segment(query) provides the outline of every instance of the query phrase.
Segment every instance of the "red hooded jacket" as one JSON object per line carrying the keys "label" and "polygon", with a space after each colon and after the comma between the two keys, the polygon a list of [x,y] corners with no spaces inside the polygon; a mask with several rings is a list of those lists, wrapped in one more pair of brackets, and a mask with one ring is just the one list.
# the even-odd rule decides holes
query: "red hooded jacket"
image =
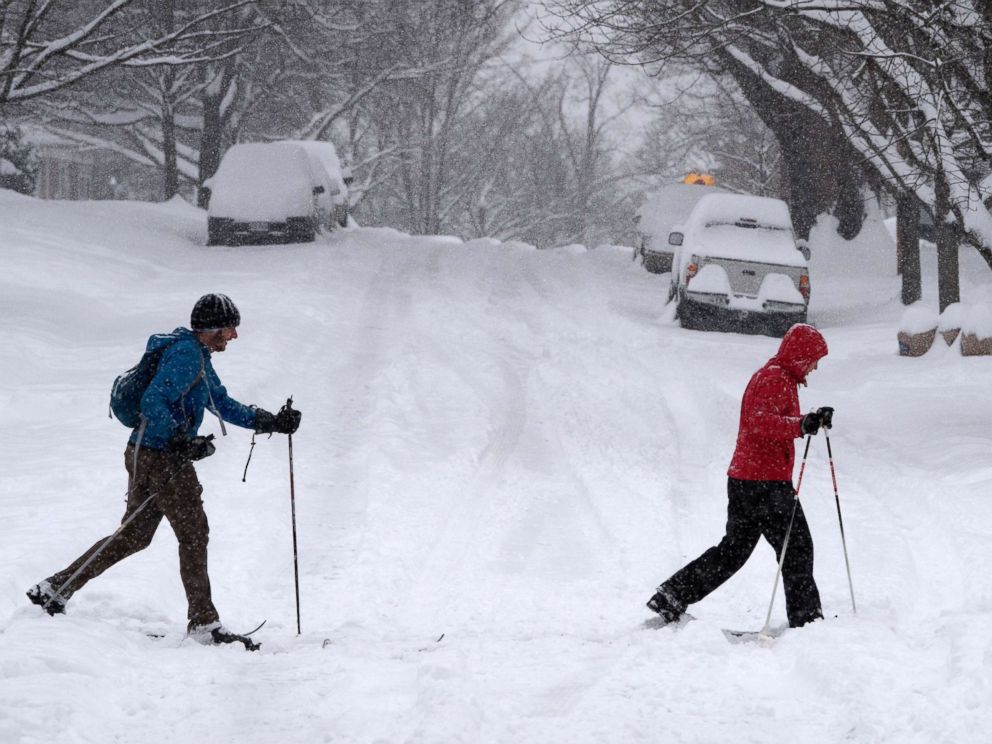
{"label": "red hooded jacket", "polygon": [[805,383],[805,376],[814,363],[829,353],[824,338],[815,328],[806,324],[796,324],[785,334],[778,351],[764,366],[753,375],[743,395],[737,445],[727,474],[734,479],[758,481],[792,481],[795,455],[794,440],[803,436],[797,386]]}

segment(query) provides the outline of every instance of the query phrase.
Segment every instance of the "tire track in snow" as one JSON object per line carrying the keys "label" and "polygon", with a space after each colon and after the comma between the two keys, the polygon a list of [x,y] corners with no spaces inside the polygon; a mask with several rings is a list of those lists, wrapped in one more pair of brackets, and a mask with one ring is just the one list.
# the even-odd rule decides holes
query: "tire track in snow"
{"label": "tire track in snow", "polygon": [[[499,494],[508,465],[515,456],[529,421],[528,383],[531,367],[531,356],[516,327],[504,328],[493,319],[496,330],[485,330],[485,335],[464,349],[454,349],[440,340],[431,349],[432,359],[456,376],[489,410],[489,418],[485,437],[475,450],[471,474],[457,488],[458,492],[443,511],[444,519],[435,526],[429,539],[430,549],[426,555],[418,578],[407,592],[410,597],[421,595],[428,586],[436,593],[437,575],[448,576],[445,593],[437,607],[456,607],[462,597],[472,592],[474,561],[478,556],[480,543],[485,543],[501,522],[503,507],[494,500]],[[487,262],[470,267],[474,274],[487,278],[479,296],[488,296],[490,305],[497,298],[494,310],[501,309],[500,298],[511,297],[520,300],[518,267],[509,270],[502,260],[491,273]],[[457,298],[447,298],[457,307]],[[480,351],[484,352],[484,362],[480,362]]]}
{"label": "tire track in snow", "polygon": [[[384,249],[362,292],[361,302],[348,325],[350,332],[345,342],[338,335],[315,347],[323,354],[334,348],[337,357],[326,372],[327,380],[314,380],[315,385],[333,385],[332,407],[321,414],[325,417],[320,438],[326,460],[321,470],[327,495],[320,508],[321,517],[313,532],[322,534],[320,556],[316,557],[314,571],[324,579],[326,586],[333,586],[346,596],[354,595],[356,561],[366,540],[370,503],[369,447],[376,443],[366,440],[365,433],[376,430],[374,419],[377,402],[376,380],[388,364],[396,333],[393,329],[408,313],[412,297],[403,280],[413,259],[401,251]],[[324,613],[330,616],[355,617],[357,612],[321,597],[327,606]]]}

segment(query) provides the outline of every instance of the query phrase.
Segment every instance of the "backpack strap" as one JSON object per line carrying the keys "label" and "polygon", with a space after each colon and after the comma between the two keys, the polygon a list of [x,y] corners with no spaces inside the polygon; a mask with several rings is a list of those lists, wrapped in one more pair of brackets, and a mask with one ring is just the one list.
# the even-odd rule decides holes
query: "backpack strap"
{"label": "backpack strap", "polygon": [[[218,418],[221,428],[222,436],[228,436],[223,418],[219,412],[213,399],[209,379],[208,377],[205,382],[207,388],[209,404],[208,409]],[[197,380],[205,376],[205,360],[201,353],[201,368]]]}
{"label": "backpack strap", "polygon": [[148,423],[146,417],[142,414],[140,417],[141,422],[139,427],[134,450],[132,470],[133,475],[129,480],[128,498],[130,503],[131,490],[136,482],[138,473],[138,455],[140,451],[143,437]]}

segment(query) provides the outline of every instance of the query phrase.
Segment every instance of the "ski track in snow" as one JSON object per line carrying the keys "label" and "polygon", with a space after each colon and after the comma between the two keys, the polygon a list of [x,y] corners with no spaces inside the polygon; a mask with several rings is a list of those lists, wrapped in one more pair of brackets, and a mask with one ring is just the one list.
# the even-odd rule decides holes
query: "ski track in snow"
{"label": "ski track in snow", "polygon": [[[992,579],[987,388],[992,359],[962,359],[953,348],[908,361],[894,355],[899,282],[886,274],[872,285],[858,263],[886,266],[888,247],[869,244],[851,266],[815,260],[813,313],[832,350],[800,395],[804,408],[834,404],[837,424],[831,437],[859,613],[852,615],[825,444],[819,436],[812,447],[800,496],[816,543],[816,574],[829,621],[784,635],[770,648],[726,643],[720,627],[760,628],[776,568],[771,549],[762,543],[741,573],[691,610],[697,619],[681,628],[644,629],[645,602],[658,582],[721,538],[725,518],[726,478],[744,385],[777,347],[776,339],[683,331],[664,318],[668,279],[647,274],[623,250],[545,251],[372,229],[343,230],[308,246],[203,248],[204,215],[184,204],[45,203],[0,193],[0,290],[4,477],[0,489],[5,538],[0,549],[0,742],[146,743],[395,742],[825,742],[980,742],[992,724]],[[51,620],[26,602],[23,592],[117,526],[123,504],[125,431],[105,415],[110,381],[137,358],[146,335],[184,324],[194,299],[208,290],[228,293],[243,311],[239,339],[214,361],[232,396],[275,411],[290,394],[305,417],[294,443],[302,634],[296,635],[286,438],[258,438],[245,483],[240,482],[251,435],[234,427],[199,467],[211,529],[211,577],[223,621],[238,631],[267,618],[260,652],[200,647],[184,638],[184,606],[171,531],[163,526],[150,549],[108,572],[73,598],[68,614]],[[992,282],[977,257],[961,254],[965,301],[992,300]],[[785,618],[780,587],[772,622]]]}

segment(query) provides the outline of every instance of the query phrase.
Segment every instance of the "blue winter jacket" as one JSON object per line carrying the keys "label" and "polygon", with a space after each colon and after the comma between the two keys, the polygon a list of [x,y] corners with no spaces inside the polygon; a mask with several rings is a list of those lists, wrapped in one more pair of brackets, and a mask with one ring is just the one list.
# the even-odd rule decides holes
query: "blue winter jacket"
{"label": "blue winter jacket", "polygon": [[[179,436],[189,440],[195,437],[201,424],[205,409],[210,409],[225,421],[246,428],[253,428],[256,420],[256,409],[245,405],[230,397],[212,366],[210,350],[203,345],[190,329],[178,328],[171,334],[157,334],[150,337],[146,349],[148,352],[168,345],[161,358],[155,375],[141,399],[141,411],[147,422],[140,447],[158,450],[167,450],[170,440]],[[129,441],[136,444],[139,429],[132,433]]]}

